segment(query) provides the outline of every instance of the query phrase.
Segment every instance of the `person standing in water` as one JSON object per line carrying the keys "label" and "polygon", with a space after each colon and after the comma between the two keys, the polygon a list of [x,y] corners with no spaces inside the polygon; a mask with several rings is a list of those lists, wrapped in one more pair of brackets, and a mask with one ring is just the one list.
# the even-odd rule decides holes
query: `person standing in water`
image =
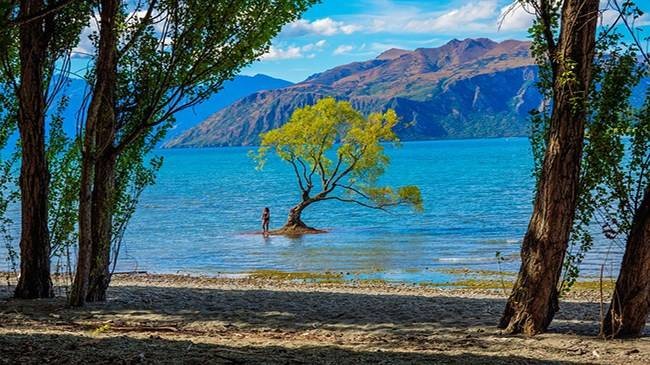
{"label": "person standing in water", "polygon": [[270,209],[267,207],[265,207],[262,214],[262,223],[263,235],[268,235],[269,231],[270,215]]}

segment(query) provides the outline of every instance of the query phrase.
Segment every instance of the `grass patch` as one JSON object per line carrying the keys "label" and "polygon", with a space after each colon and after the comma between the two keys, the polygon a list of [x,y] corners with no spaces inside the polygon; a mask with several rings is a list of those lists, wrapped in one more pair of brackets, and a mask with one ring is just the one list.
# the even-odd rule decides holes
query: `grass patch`
{"label": "grass patch", "polygon": [[276,270],[257,270],[249,273],[249,277],[256,279],[279,280],[296,280],[326,282],[343,282],[343,276],[341,273],[327,272],[322,273],[312,272],[287,272]]}
{"label": "grass patch", "polygon": [[512,277],[516,276],[516,272],[503,271],[493,270],[476,270],[465,268],[445,268],[437,270],[438,272],[455,275],[478,276],[497,276]]}
{"label": "grass patch", "polygon": [[[492,279],[462,279],[456,281],[444,283],[420,283],[421,286],[438,287],[446,287],[470,289],[493,289],[502,290],[504,287],[509,292],[514,285],[514,281],[509,279],[504,280],[504,281]],[[578,281],[571,286],[571,291],[599,291],[601,287],[601,284],[599,280],[590,280],[586,281]],[[615,282],[609,279],[603,279],[602,286],[603,291],[609,293],[613,291],[615,286]]]}

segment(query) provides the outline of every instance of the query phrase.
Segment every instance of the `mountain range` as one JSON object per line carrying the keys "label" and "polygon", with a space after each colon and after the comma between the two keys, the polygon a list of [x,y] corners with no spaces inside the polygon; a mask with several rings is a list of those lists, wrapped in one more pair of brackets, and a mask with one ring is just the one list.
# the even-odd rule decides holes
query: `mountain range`
{"label": "mountain range", "polygon": [[[176,121],[173,128],[167,134],[167,140],[178,136],[188,129],[196,125],[217,111],[250,94],[262,90],[269,90],[291,86],[291,82],[271,77],[266,75],[259,74],[254,76],[248,76],[240,75],[224,83],[221,90],[204,101],[190,108],[181,111],[175,114]],[[52,115],[62,95],[66,95],[69,99],[68,105],[63,109],[64,131],[71,136],[77,133],[77,115],[87,90],[87,82],[79,78],[69,78],[63,93],[59,93],[52,103],[51,113]],[[8,145],[13,145],[16,135]],[[56,74],[55,78],[61,76]]]}
{"label": "mountain range", "polygon": [[537,68],[529,50],[530,42],[511,40],[499,42],[481,38],[477,39],[453,40],[438,48],[421,48],[414,50],[390,49],[371,60],[343,65],[311,76],[300,83],[272,90],[257,91],[212,114],[202,122],[165,143],[165,147],[199,147],[253,145],[259,143],[259,134],[282,125],[296,108],[311,104],[321,98],[328,96],[349,101],[364,114],[394,108],[402,120],[395,130],[402,140],[512,136],[527,135],[529,130],[528,111],[539,107],[542,99],[535,87]]}

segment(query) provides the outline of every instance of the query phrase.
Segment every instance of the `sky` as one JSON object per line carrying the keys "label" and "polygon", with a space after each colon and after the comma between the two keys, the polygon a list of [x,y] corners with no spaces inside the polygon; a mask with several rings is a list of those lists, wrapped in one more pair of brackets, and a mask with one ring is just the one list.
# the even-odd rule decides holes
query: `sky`
{"label": "sky", "polygon": [[516,39],[525,40],[532,16],[521,9],[510,12],[499,28],[499,21],[512,2],[508,0],[481,0],[477,1],[459,0],[324,0],[305,13],[301,20],[287,25],[274,40],[270,52],[261,60],[244,70],[244,74],[261,73],[295,82],[303,80],[310,75],[347,63],[371,59],[390,48],[414,49],[440,46],[455,38],[459,39],[485,37],[495,40]]}
{"label": "sky", "polygon": [[[460,39],[485,37],[497,41],[509,39],[525,40],[533,16],[521,6],[511,7],[513,0],[323,0],[306,12],[301,19],[286,25],[281,32],[273,41],[270,50],[262,58],[243,70],[241,74],[254,75],[259,73],[294,82],[299,82],[316,73],[351,62],[368,60],[391,48],[408,49],[438,47],[455,38]],[[650,36],[650,14],[646,14],[636,22],[641,27],[645,37]],[[613,19],[614,11],[605,11],[600,20],[605,24]],[[637,0],[637,4],[650,13],[650,0]],[[78,66],[83,64],[83,58],[78,58],[73,62]],[[601,9],[607,8],[607,0],[601,0]]]}

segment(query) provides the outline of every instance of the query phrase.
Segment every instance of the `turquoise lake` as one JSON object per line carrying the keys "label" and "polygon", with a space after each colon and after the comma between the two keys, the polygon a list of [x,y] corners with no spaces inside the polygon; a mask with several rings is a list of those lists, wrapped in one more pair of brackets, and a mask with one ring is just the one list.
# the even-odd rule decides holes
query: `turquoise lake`
{"label": "turquoise lake", "polygon": [[[330,271],[348,273],[353,277],[372,278],[409,282],[431,281],[445,282],[453,278],[443,269],[458,268],[497,270],[496,251],[508,259],[500,265],[502,270],[517,271],[520,241],[525,233],[532,207],[532,159],[528,138],[451,140],[402,143],[400,148],[386,147],[392,163],[383,180],[387,185],[419,185],[424,201],[424,213],[415,213],[404,207],[387,213],[338,202],[324,202],[308,207],[302,219],[312,226],[328,230],[327,234],[309,235],[298,238],[275,237],[265,238],[255,232],[260,230],[260,217],[263,206],[271,207],[271,228],[283,225],[289,209],[300,198],[291,167],[277,160],[270,161],[263,171],[256,171],[254,162],[247,156],[252,147],[156,150],[165,159],[155,185],[143,194],[138,210],[126,233],[117,271],[141,270],[158,273],[220,274],[246,272],[265,269],[318,272]],[[598,242],[585,261],[584,272],[595,274],[606,259],[611,271],[619,263],[621,248]]]}

